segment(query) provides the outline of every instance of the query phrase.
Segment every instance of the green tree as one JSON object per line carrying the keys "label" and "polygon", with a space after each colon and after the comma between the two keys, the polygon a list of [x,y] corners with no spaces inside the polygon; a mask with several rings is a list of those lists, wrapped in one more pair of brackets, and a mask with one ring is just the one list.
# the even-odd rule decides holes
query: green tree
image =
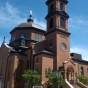
{"label": "green tree", "polygon": [[37,71],[36,71],[29,70],[25,71],[23,75],[22,75],[26,82],[27,83],[28,83],[29,88],[32,88],[32,86],[37,85],[39,84],[41,80],[41,76],[39,75]]}
{"label": "green tree", "polygon": [[58,86],[58,82],[60,86],[61,84],[62,86],[62,84],[63,79],[61,75],[60,78],[57,78],[57,77],[56,73],[58,72],[54,72],[50,70],[49,70],[45,72],[45,75],[48,80],[46,83],[46,84],[48,87],[49,88],[49,87],[52,88],[57,88]]}

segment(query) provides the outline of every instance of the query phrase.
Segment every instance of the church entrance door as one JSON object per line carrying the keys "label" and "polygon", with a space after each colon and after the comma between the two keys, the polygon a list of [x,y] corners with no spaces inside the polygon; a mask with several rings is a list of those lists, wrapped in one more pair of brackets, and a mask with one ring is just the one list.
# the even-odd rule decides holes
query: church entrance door
{"label": "church entrance door", "polygon": [[67,79],[70,83],[74,83],[74,69],[72,67],[68,67],[67,70]]}

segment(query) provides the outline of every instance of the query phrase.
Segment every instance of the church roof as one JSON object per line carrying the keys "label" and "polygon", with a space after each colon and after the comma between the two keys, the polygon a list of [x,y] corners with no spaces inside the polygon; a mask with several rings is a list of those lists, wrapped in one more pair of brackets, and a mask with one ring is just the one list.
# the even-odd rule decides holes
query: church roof
{"label": "church roof", "polygon": [[43,28],[39,25],[35,23],[34,22],[32,18],[32,10],[30,13],[30,16],[28,20],[27,18],[27,22],[24,22],[18,25],[17,27],[32,27],[43,30]]}
{"label": "church roof", "polygon": [[42,50],[38,52],[35,54],[33,55],[35,56],[41,54],[45,54],[55,56],[55,53],[54,53],[50,51],[45,49],[46,50]]}
{"label": "church roof", "polygon": [[11,34],[17,30],[27,30],[25,29],[30,30],[34,30],[44,33],[47,31],[44,31],[42,27],[38,24],[34,23],[33,19],[32,18],[32,13],[29,18],[28,17],[27,22],[24,22],[20,24],[11,31],[10,34]]}
{"label": "church roof", "polygon": [[43,30],[43,28],[39,25],[35,23],[31,22],[24,22],[20,24],[16,27],[32,27]]}
{"label": "church roof", "polygon": [[79,59],[72,57],[72,60],[75,61],[82,63],[88,64],[88,61]]}

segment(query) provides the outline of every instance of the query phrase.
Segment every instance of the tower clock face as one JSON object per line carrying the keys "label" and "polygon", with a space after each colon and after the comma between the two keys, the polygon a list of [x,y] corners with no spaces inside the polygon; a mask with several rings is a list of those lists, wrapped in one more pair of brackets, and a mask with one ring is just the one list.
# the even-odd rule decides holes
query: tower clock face
{"label": "tower clock face", "polygon": [[61,46],[61,50],[64,51],[67,49],[66,44],[62,43]]}

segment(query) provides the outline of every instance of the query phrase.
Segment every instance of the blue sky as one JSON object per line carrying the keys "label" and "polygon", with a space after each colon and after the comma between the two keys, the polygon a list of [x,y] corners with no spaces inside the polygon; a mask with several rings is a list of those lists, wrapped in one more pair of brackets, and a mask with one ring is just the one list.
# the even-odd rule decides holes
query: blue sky
{"label": "blue sky", "polygon": [[[46,29],[46,22],[45,17],[47,13],[47,6],[45,4],[46,0],[24,0],[26,1],[22,0],[0,0],[0,44],[1,44],[3,40],[3,36],[6,36],[6,42],[8,43],[10,39],[10,35],[9,33],[11,30],[22,22],[26,22],[26,21],[29,16],[29,11],[32,10],[33,12],[33,18],[35,22],[36,23],[40,24],[44,29],[45,31]],[[88,0],[69,0],[69,2],[67,6],[67,12],[69,15],[70,16],[69,21],[69,32],[71,32],[70,40],[71,52],[74,52],[79,53],[83,55],[83,59],[88,60],[88,8],[87,10],[88,6]]]}

